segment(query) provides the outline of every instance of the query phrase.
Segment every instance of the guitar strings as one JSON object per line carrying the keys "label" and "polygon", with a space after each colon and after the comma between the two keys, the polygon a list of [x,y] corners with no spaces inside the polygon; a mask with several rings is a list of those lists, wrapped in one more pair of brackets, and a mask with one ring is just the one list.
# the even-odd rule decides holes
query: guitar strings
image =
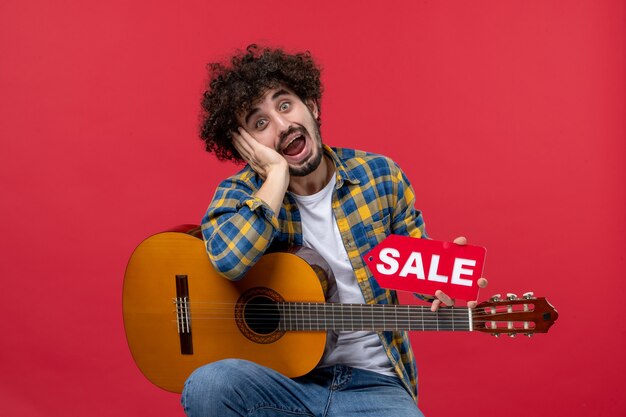
{"label": "guitar strings", "polygon": [[[269,320],[284,318],[280,323],[270,323],[277,326],[281,330],[302,330],[317,331],[329,329],[348,331],[354,331],[355,323],[358,330],[384,330],[388,328],[394,328],[400,330],[441,330],[469,330],[469,323],[468,308],[461,308],[443,307],[434,313],[426,306],[396,306],[390,311],[385,311],[384,305],[375,305],[291,302],[285,303],[256,304],[254,313],[261,315],[257,317],[247,317],[246,322],[251,325],[264,324]],[[224,305],[228,307],[218,307],[199,312],[195,308],[192,320],[225,320],[230,321],[234,319],[232,306],[236,303],[213,303],[213,305]],[[509,312],[495,313],[490,312],[489,308],[483,308],[475,311],[474,318],[484,317],[479,322],[493,322],[498,320],[496,316],[510,314]],[[319,307],[322,307],[322,318],[319,317]],[[173,309],[172,314],[181,314]],[[212,304],[209,302],[196,302],[203,304]],[[421,319],[415,316],[421,314]],[[486,313],[479,313],[484,309]],[[305,306],[308,311],[304,312]],[[460,323],[456,322],[461,319]]]}
{"label": "guitar strings", "polygon": [[[288,311],[286,312],[299,310],[302,315],[304,308],[308,310],[306,314],[315,314],[320,312],[343,312],[347,314],[374,314],[383,315],[388,314],[393,317],[393,315],[420,314],[428,314],[432,315],[437,314],[453,314],[465,317],[470,309],[465,307],[441,307],[435,312],[431,311],[429,306],[378,305],[364,304],[344,304],[322,303],[294,302],[285,303],[281,302],[280,304],[271,303],[267,304],[255,304],[254,309],[255,313],[266,312],[264,311],[275,312],[279,315],[278,308]],[[214,303],[208,302],[196,301],[186,303],[192,307],[196,304],[206,304],[202,308],[198,307],[190,309],[193,313],[198,314],[209,311],[223,310],[228,312],[233,311],[234,306],[238,303]],[[489,307],[478,309],[472,309],[472,318],[485,317],[496,317],[509,315],[515,313],[532,313],[532,310],[526,311],[515,311],[511,312],[505,311],[497,312],[491,312]]]}

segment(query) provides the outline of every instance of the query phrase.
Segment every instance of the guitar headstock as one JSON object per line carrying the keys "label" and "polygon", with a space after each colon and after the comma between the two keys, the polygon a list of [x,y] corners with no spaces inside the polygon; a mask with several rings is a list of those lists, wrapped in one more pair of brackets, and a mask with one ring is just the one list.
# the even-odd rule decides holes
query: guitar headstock
{"label": "guitar headstock", "polygon": [[558,317],[558,311],[543,297],[535,298],[532,292],[527,292],[520,298],[513,294],[508,293],[506,298],[502,299],[499,294],[495,295],[488,301],[482,302],[472,310],[472,318],[473,330],[489,333],[496,337],[503,333],[513,337],[520,333],[529,337],[536,333],[547,333]]}

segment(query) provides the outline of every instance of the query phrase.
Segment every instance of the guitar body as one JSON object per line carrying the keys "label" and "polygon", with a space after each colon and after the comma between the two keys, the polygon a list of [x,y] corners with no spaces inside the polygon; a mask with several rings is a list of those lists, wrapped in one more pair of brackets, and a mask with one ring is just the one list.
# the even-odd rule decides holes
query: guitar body
{"label": "guitar body", "polygon": [[[324,331],[274,332],[257,334],[237,314],[237,306],[241,309],[241,297],[248,291],[269,289],[286,301],[305,302],[325,302],[319,276],[310,265],[300,257],[289,253],[274,253],[263,256],[241,281],[232,282],[215,272],[206,254],[203,241],[189,234],[177,232],[165,232],[153,236],[143,241],[132,254],[125,275],[123,291],[123,316],[128,343],[133,357],[141,372],[155,385],[172,392],[181,392],[185,380],[193,370],[205,364],[228,358],[246,359],[271,368],[289,377],[300,376],[312,370],[318,363],[324,351],[326,336]],[[188,296],[188,310],[182,314],[176,302],[181,298],[181,287]],[[187,336],[180,336],[181,327],[190,329]],[[183,279],[185,284],[177,289],[177,281]]]}

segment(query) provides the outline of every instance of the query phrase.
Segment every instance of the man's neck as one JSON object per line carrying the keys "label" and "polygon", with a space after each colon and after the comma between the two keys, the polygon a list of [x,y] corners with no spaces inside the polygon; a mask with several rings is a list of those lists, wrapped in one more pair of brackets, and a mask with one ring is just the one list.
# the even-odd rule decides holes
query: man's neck
{"label": "man's neck", "polygon": [[289,191],[299,195],[311,195],[316,193],[323,189],[328,183],[335,170],[334,164],[332,162],[326,155],[324,155],[318,167],[311,173],[302,177],[291,176],[288,188]]}

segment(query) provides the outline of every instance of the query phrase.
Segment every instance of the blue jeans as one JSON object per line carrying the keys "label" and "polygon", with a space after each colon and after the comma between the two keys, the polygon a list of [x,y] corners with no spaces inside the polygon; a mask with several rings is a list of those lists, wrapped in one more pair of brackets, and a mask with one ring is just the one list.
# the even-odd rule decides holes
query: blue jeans
{"label": "blue jeans", "polygon": [[256,417],[277,416],[295,417],[299,416],[318,417],[381,416],[424,417],[415,402],[403,386],[399,379],[369,371],[339,365],[316,369],[304,376],[291,379],[273,370],[248,361],[233,359],[228,359],[203,366],[192,373],[186,382],[182,395],[181,402],[188,417],[211,417],[252,416]]}

